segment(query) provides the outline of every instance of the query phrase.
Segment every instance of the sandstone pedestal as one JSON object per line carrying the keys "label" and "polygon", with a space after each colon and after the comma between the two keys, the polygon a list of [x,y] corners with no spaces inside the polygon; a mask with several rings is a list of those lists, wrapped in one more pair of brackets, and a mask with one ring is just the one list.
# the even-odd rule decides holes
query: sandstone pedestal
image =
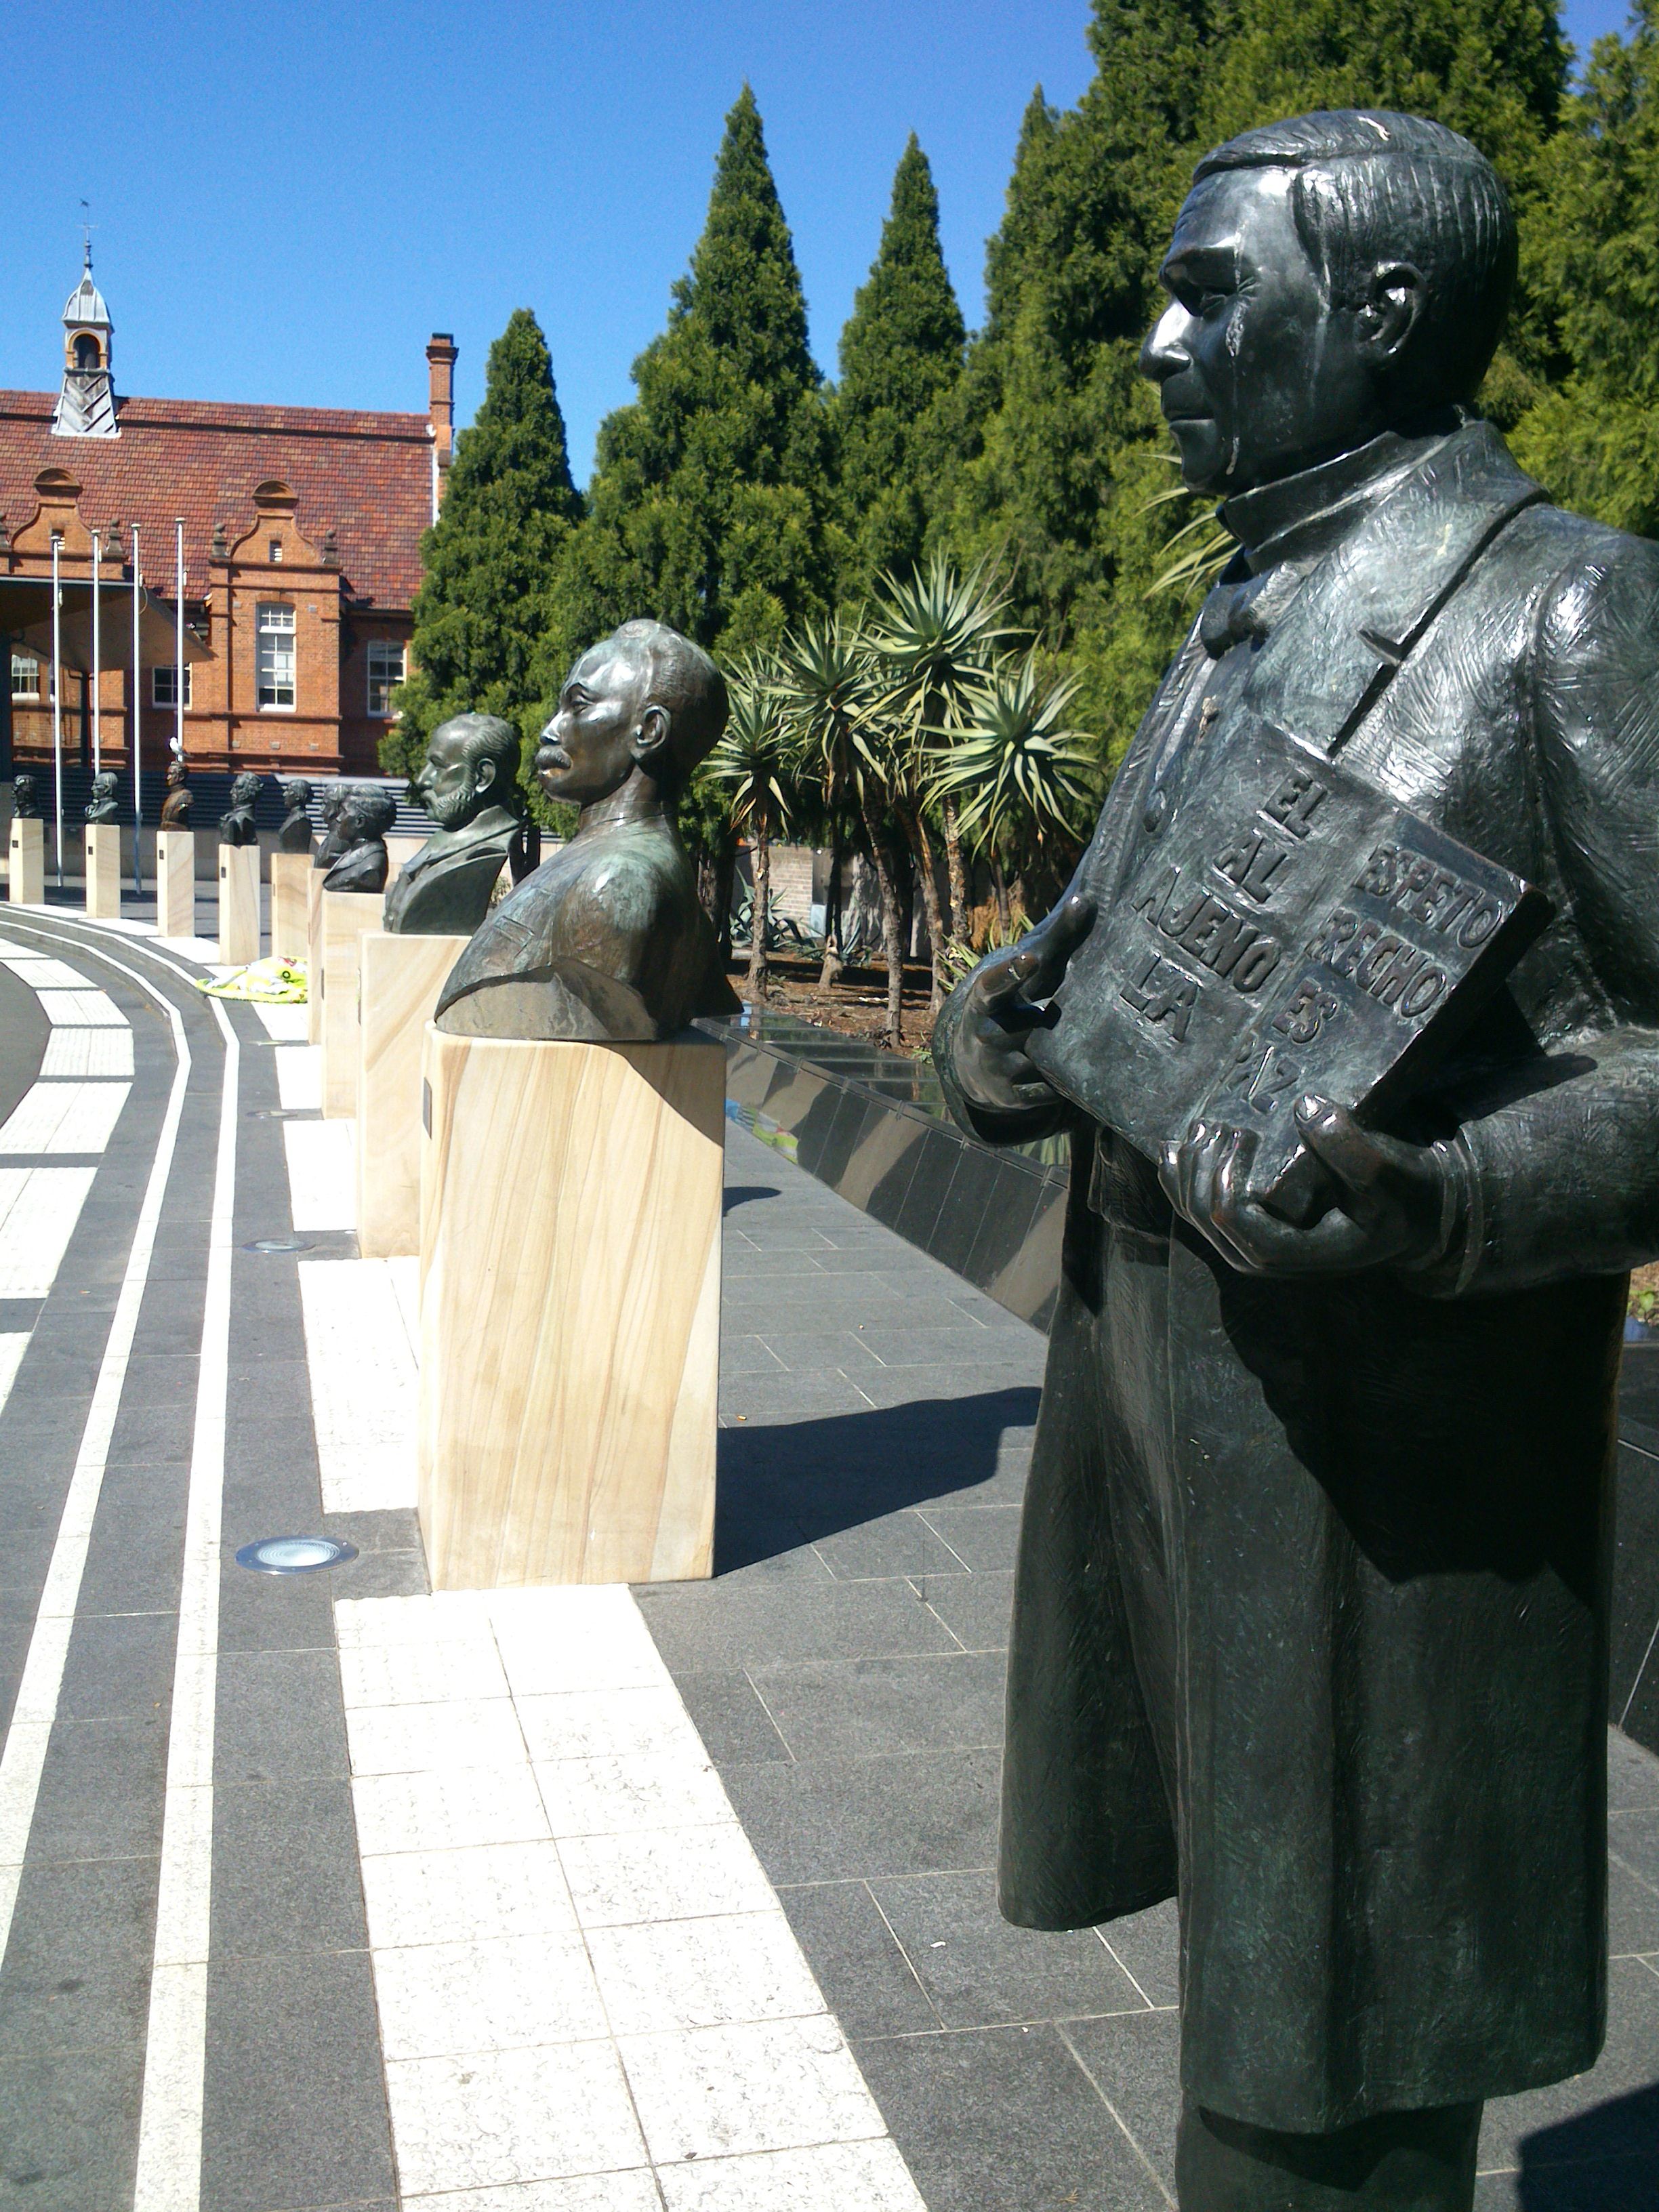
{"label": "sandstone pedestal", "polygon": [[422,1182],[420,1518],[434,1589],[696,1578],[711,1573],[718,1375],[724,1051],[710,1040],[651,1045],[512,1042],[453,1036],[427,1029]]}
{"label": "sandstone pedestal", "polygon": [[273,957],[295,961],[305,960],[308,954],[312,878],[319,876],[308,855],[276,853],[270,858],[270,949]]}
{"label": "sandstone pedestal", "polygon": [[310,996],[319,1003],[322,1110],[325,1118],[347,1118],[356,1115],[359,1066],[359,940],[365,933],[380,931],[384,895],[322,891],[314,937],[318,952],[311,973]]}
{"label": "sandstone pedestal", "polygon": [[259,850],[257,845],[236,847],[222,844],[218,848],[218,942],[220,963],[238,966],[248,964],[260,957]]}
{"label": "sandstone pedestal", "polygon": [[195,832],[188,830],[158,830],[155,843],[155,864],[158,934],[170,938],[190,938],[195,935],[195,872],[197,864]]}
{"label": "sandstone pedestal", "polygon": [[118,824],[109,823],[85,826],[85,909],[88,919],[118,919],[120,911],[121,832]]}
{"label": "sandstone pedestal", "polygon": [[359,940],[360,1068],[357,1102],[357,1233],[360,1255],[365,1258],[411,1255],[419,1251],[422,1073],[424,1034],[443,982],[468,940],[462,936],[368,933]]}
{"label": "sandstone pedestal", "polygon": [[8,897],[11,902],[38,905],[44,902],[45,878],[45,824],[40,819],[13,819],[9,828]]}

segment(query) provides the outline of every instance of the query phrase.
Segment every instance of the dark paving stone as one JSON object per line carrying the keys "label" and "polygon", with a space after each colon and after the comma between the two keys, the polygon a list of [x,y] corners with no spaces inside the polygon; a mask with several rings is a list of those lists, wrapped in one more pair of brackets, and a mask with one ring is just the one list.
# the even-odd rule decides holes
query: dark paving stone
{"label": "dark paving stone", "polygon": [[149,1714],[99,1721],[58,1721],[52,1732],[27,1847],[27,1859],[63,1860],[133,1856],[153,1853],[160,1848],[167,1716],[165,1709]]}
{"label": "dark paving stone", "polygon": [[[756,1332],[756,1340],[774,1357],[771,1368],[753,1367],[752,1373],[774,1376],[779,1374],[819,1376],[843,1371],[854,1380],[875,1364],[860,1333],[845,1328],[793,1328],[787,1327],[769,1327]],[[801,1318],[792,1310],[791,1320]],[[722,1359],[722,1375],[727,1370]]]}
{"label": "dark paving stone", "polygon": [[0,2058],[24,2057],[34,2051],[84,2050],[142,2042],[145,2029],[158,1865],[152,1857],[27,1865],[19,1889],[0,1990]]}
{"label": "dark paving stone", "polygon": [[1146,2011],[1144,1999],[1094,1932],[1047,1933],[1011,1927],[997,1911],[994,1875],[985,1871],[872,1881],[872,1891],[946,2028]]}
{"label": "dark paving stone", "polygon": [[1616,1812],[1659,1811],[1659,1758],[1636,1744],[1615,1729],[1608,1735],[1608,1800],[1610,1810]]}
{"label": "dark paving stone", "polygon": [[275,1784],[219,1784],[215,1792],[211,1956],[216,1960],[362,1948],[367,1942],[349,1783],[337,1780]]}
{"label": "dark paving stone", "polygon": [[724,1512],[717,1503],[714,1574],[723,1581],[745,1583],[797,1581],[823,1585],[834,1580],[819,1553],[806,1542],[801,1523],[793,1519],[750,1519]]}
{"label": "dark paving stone", "polygon": [[931,2212],[1058,2212],[1066,2207],[1109,2208],[1111,2212],[1168,2212],[1168,2200],[1055,2029],[1044,2025],[858,2042],[854,2053]]}
{"label": "dark paving stone", "polygon": [[[78,1608],[84,1613],[167,1612],[176,1608],[179,1589],[188,1470],[132,1468],[109,1471],[102,1488],[81,1587]],[[9,1526],[9,1514],[0,1505],[0,1520]]]}
{"label": "dark paving stone", "polygon": [[1659,1892],[1659,1812],[1628,1812],[1609,1816],[1609,1849],[1620,1863],[1650,1888]]}
{"label": "dark paving stone", "polygon": [[786,1363],[757,1336],[750,1335],[723,1339],[720,1356],[720,1371],[722,1378],[777,1374],[785,1371]]}
{"label": "dark paving stone", "polygon": [[250,1572],[237,1567],[227,1552],[222,1574],[219,1638],[222,1652],[334,1650],[335,1641],[328,1578],[324,1575],[280,1576]]}
{"label": "dark paving stone", "polygon": [[670,1669],[699,1671],[831,1656],[851,1657],[950,1650],[952,1640],[939,1622],[902,1581],[853,1584],[827,1584],[807,1601],[797,1591],[726,1584],[659,1586],[641,1593],[641,1609]]}
{"label": "dark paving stone", "polygon": [[422,1548],[417,1514],[413,1507],[326,1515],[324,1521],[324,1533],[356,1546],[361,1553],[419,1550]]}
{"label": "dark paving stone", "polygon": [[991,1752],[971,1750],[916,1754],[904,1758],[728,1767],[722,1776],[744,1826],[774,1882],[777,1885],[989,1866],[994,1861],[1000,1758]]}
{"label": "dark paving stone", "polygon": [[401,1551],[386,1550],[366,1553],[356,1560],[327,1571],[335,1597],[343,1600],[429,1594],[429,1581],[423,1548]]}
{"label": "dark paving stone", "polygon": [[1131,2138],[1174,2197],[1176,2135],[1181,2102],[1179,2021],[1175,2011],[1159,2010],[1096,2020],[1067,2021],[1062,2032],[1078,2059]]}
{"label": "dark paving stone", "polygon": [[1602,2055],[1589,2074],[1515,2097],[1493,2100],[1486,2106],[1478,2163],[1481,2168],[1521,2168],[1595,2158],[1645,2156],[1653,2172],[1659,2171],[1659,1977],[1634,1960],[1615,1960],[1609,1967],[1607,2039]]}
{"label": "dark paving stone", "polygon": [[794,1758],[802,1761],[884,1757],[890,1754],[977,1747],[1000,1752],[1003,1733],[1004,1665],[1000,1655],[951,1653],[934,1656],[867,1659],[754,1668],[754,1680]]}
{"label": "dark paving stone", "polygon": [[856,1414],[869,1410],[871,1400],[838,1372],[814,1375],[805,1380],[787,1373],[738,1378],[728,1383],[722,1380],[720,1391],[720,1412],[722,1421],[751,1423],[774,1426],[791,1419]]}
{"label": "dark paving stone", "polygon": [[736,1669],[686,1674],[676,1677],[676,1685],[709,1755],[717,1765],[788,1761],[790,1753],[755,1687],[745,1674]]}
{"label": "dark paving stone", "polygon": [[215,1755],[215,1783],[268,1783],[344,1777],[349,1771],[337,1656],[331,1650],[277,1651],[224,1652],[219,1664]]}
{"label": "dark paving stone", "polygon": [[1021,1508],[1017,1504],[966,1506],[931,1504],[921,1510],[924,1521],[938,1534],[956,1557],[975,1573],[1012,1569],[1017,1549]]}
{"label": "dark paving stone", "polygon": [[172,1691],[179,1621],[173,1613],[79,1617],[73,1630],[58,1707],[59,1717],[66,1721],[95,1721],[161,1712]]}
{"label": "dark paving stone", "polygon": [[968,1650],[1006,1651],[1009,1640],[1013,1578],[1012,1571],[927,1577],[921,1585],[921,1595]]}
{"label": "dark paving stone", "polygon": [[1643,1880],[1616,1856],[1609,1856],[1609,1948],[1614,1956],[1629,1954],[1659,1955],[1659,1888]]}
{"label": "dark paving stone", "polygon": [[921,1984],[866,1883],[849,1881],[781,1889],[779,1898],[829,2004],[849,2037],[935,2033],[941,2023]]}
{"label": "dark paving stone", "polygon": [[195,1390],[191,1389],[141,1402],[124,1398],[113,1430],[107,1463],[187,1463],[191,1453],[195,1413]]}
{"label": "dark paving stone", "polygon": [[878,1517],[854,1527],[832,1532],[816,1540],[817,1547],[833,1577],[843,1582],[898,1576],[946,1575],[968,1571],[961,1560],[916,1510]]}
{"label": "dark paving stone", "polygon": [[210,1971],[202,2182],[202,2212],[282,2212],[396,2197],[369,1959],[364,1950],[269,1960],[216,1961]]}
{"label": "dark paving stone", "polygon": [[136,2044],[68,2053],[38,2051],[0,2063],[0,2201],[47,2212],[115,2212],[131,2203],[143,2067],[143,2045]]}
{"label": "dark paving stone", "polygon": [[1179,2002],[1179,1929],[1176,1902],[1172,1898],[1139,1912],[1106,1923],[1099,1932],[1153,2007],[1174,2007]]}

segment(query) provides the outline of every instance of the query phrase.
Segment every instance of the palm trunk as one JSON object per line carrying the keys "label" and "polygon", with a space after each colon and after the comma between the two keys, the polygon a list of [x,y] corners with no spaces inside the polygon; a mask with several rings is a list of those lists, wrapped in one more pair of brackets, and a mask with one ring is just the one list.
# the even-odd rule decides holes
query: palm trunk
{"label": "palm trunk", "polygon": [[750,954],[747,979],[751,996],[764,1000],[768,988],[768,967],[766,949],[767,920],[769,901],[769,844],[765,816],[757,811],[754,820],[753,866],[753,890]]}
{"label": "palm trunk", "polygon": [[969,933],[966,874],[960,836],[958,804],[955,793],[947,793],[941,801],[950,898],[951,935],[958,941],[966,944]]}
{"label": "palm trunk", "polygon": [[735,840],[728,836],[715,863],[715,908],[714,918],[722,962],[729,962],[732,954],[732,923],[737,858]]}
{"label": "palm trunk", "polygon": [[869,806],[864,807],[863,817],[873,866],[877,875],[882,909],[882,934],[888,973],[886,1042],[895,1053],[902,1049],[903,945],[900,933],[899,905],[892,873],[884,850],[878,826]]}
{"label": "palm trunk", "polygon": [[921,808],[902,817],[915,861],[915,871],[919,878],[929,940],[930,981],[930,1018],[937,1018],[944,999],[941,972],[945,947],[943,920],[933,861],[933,849]]}
{"label": "palm trunk", "polygon": [[1012,921],[1007,884],[1000,860],[994,851],[988,851],[987,855],[994,888],[1001,941],[1005,946],[1012,940]]}
{"label": "palm trunk", "polygon": [[818,987],[826,990],[839,981],[843,966],[840,907],[843,846],[839,829],[832,831],[830,865],[826,889],[824,952]]}

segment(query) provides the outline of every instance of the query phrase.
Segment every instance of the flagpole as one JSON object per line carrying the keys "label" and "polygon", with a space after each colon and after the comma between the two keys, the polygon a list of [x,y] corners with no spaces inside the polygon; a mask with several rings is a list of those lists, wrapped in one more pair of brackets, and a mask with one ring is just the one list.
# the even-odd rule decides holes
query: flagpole
{"label": "flagpole", "polygon": [[61,535],[54,532],[52,539],[52,722],[55,777],[55,828],[58,881],[60,892],[64,888],[64,819],[60,651],[60,622],[61,606],[59,586]]}
{"label": "flagpole", "polygon": [[92,643],[93,647],[92,706],[94,770],[95,775],[101,771],[101,730],[100,710],[101,675],[100,660],[100,551],[96,529],[92,532]]}
{"label": "flagpole", "polygon": [[139,527],[136,522],[131,530],[132,633],[131,687],[130,694],[134,816],[134,896],[142,896],[142,784],[141,756],[142,712],[140,654],[140,605],[142,582],[139,563]]}
{"label": "flagpole", "polygon": [[173,749],[177,758],[183,760],[185,752],[184,729],[184,670],[185,589],[184,518],[176,518],[175,577],[176,605],[175,693],[175,730]]}

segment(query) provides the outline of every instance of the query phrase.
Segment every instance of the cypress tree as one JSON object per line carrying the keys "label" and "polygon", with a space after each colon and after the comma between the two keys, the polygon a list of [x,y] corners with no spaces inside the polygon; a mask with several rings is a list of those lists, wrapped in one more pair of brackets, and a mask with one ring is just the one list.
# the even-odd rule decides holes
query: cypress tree
{"label": "cypress tree", "polygon": [[830,407],[837,453],[838,507],[845,543],[839,586],[842,597],[855,600],[866,595],[884,569],[908,576],[923,550],[930,487],[939,461],[939,404],[960,377],[966,332],[940,248],[938,199],[928,162],[913,132],[897,166],[877,257],[840,340],[840,380]]}
{"label": "cypress tree", "polygon": [[667,328],[634,363],[637,400],[609,416],[601,428],[587,521],[574,539],[560,580],[553,662],[634,615],[653,615],[726,656],[772,642],[792,618],[820,602],[825,578],[826,429],[820,376],[808,349],[805,307],[790,237],[768,161],[760,115],[747,85],[727,118],[704,228],[686,276],[676,283]]}
{"label": "cypress tree", "polygon": [[472,424],[459,433],[440,518],[422,538],[423,577],[415,600],[411,677],[398,694],[401,718],[380,745],[381,762],[389,771],[413,772],[432,729],[453,714],[471,710],[501,714],[534,735],[541,694],[537,666],[561,556],[582,507],[569,471],[565,430],[546,342],[532,313],[519,308],[489,351],[484,399]]}

